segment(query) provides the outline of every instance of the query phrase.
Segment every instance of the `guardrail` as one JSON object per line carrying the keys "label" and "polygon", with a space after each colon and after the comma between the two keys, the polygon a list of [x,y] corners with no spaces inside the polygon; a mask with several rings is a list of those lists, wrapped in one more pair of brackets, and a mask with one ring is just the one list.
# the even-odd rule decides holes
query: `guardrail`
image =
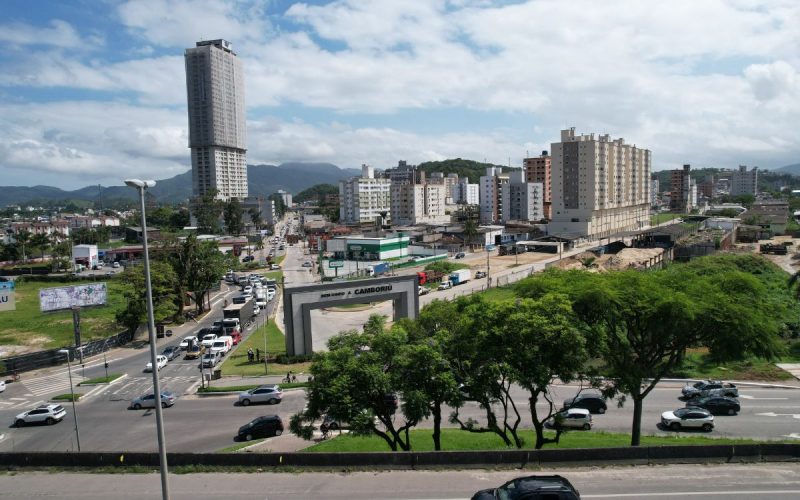
{"label": "guardrail", "polygon": [[[168,453],[169,466],[243,466],[266,467],[360,467],[372,469],[401,469],[434,468],[445,466],[468,467],[493,467],[498,466],[521,467],[575,466],[596,465],[688,463],[789,462],[800,461],[800,443],[763,443],[740,445],[622,447],[616,448],[474,451],[329,453],[210,453],[206,454],[180,453]],[[134,466],[159,467],[158,453],[94,452],[71,453],[67,452],[0,452],[0,467],[119,467]]]}

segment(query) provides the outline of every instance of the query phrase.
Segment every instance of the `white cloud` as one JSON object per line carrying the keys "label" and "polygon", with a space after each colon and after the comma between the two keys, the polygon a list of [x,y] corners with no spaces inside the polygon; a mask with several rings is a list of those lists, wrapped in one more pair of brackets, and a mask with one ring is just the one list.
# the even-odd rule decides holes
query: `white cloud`
{"label": "white cloud", "polygon": [[778,61],[768,64],[756,64],[748,66],[744,72],[746,78],[752,89],[754,96],[760,101],[769,101],[774,100],[784,95],[795,98],[796,103],[798,92],[800,89],[797,70],[784,61]]}
{"label": "white cloud", "polygon": [[[12,45],[39,45],[52,46],[64,48],[77,48],[84,44],[78,32],[68,23],[62,20],[55,19],[49,22],[49,27],[39,27],[23,23],[13,23],[0,25],[0,41],[8,43]],[[95,43],[98,41],[93,39]]]}

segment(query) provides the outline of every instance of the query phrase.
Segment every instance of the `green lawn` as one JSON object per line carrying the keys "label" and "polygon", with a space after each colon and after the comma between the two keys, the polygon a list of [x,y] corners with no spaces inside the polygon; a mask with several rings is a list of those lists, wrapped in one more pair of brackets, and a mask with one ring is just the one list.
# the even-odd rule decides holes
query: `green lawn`
{"label": "green lawn", "polygon": [[[572,431],[561,435],[560,444],[547,444],[544,449],[615,447],[625,447],[630,445],[630,434],[587,431]],[[442,429],[441,441],[443,450],[498,450],[507,449],[501,439],[493,433],[473,433],[451,428]],[[319,443],[302,450],[309,452],[360,452],[391,451],[385,441],[376,436],[358,437],[343,434],[336,437]],[[686,433],[676,433],[663,436],[641,436],[641,446],[680,445],[736,444],[752,444],[760,441],[743,439],[716,438]],[[432,431],[428,429],[410,430],[412,449],[416,451],[433,451]],[[535,443],[535,434],[533,430],[520,431],[525,448],[530,449]],[[548,431],[547,435],[553,438],[554,434]]]}
{"label": "green lawn", "polygon": [[687,216],[684,214],[661,213],[656,215],[651,215],[650,220],[651,225],[663,224],[664,223],[670,221],[674,219],[681,218]]}
{"label": "green lawn", "polygon": [[[777,381],[792,379],[791,374],[779,368],[772,362],[757,358],[753,358],[741,361],[729,362],[720,364],[710,361],[707,354],[701,350],[687,354],[682,367],[674,375],[682,378],[703,379],[740,380]],[[791,362],[796,362],[793,356],[784,361]]]}
{"label": "green lawn", "polygon": [[[273,321],[269,321],[266,325],[253,332],[248,338],[237,346],[227,357],[221,367],[223,376],[237,375],[244,376],[251,376],[264,375],[264,361],[249,363],[247,356],[248,348],[252,348],[254,353],[259,349],[263,358],[265,334],[267,342],[267,351],[271,357],[285,353],[285,338]],[[296,373],[301,372],[308,372],[309,363],[301,363],[288,365],[271,362],[267,364],[270,375],[283,375],[290,370]]]}
{"label": "green lawn", "polygon": [[[73,394],[71,393],[65,393],[67,394],[63,394],[57,395],[51,398],[50,399],[54,401],[64,401],[71,402],[73,399]],[[82,396],[82,394],[78,393],[74,393],[74,399],[77,403]]]}
{"label": "green lawn", "polygon": [[77,385],[82,386],[100,384],[106,384],[111,382],[121,377],[124,374],[118,373],[114,373],[107,376],[103,376],[82,381]]}
{"label": "green lawn", "polygon": [[[9,345],[28,345],[45,349],[65,346],[74,344],[72,312],[68,310],[56,312],[41,313],[39,306],[39,290],[44,288],[93,283],[92,281],[69,283],[27,281],[17,284],[15,296],[16,310],[0,313],[0,344]],[[86,341],[98,338],[104,338],[124,330],[116,324],[115,312],[125,307],[122,295],[122,284],[115,280],[97,280],[106,282],[108,287],[108,305],[81,309],[81,324],[82,340]]]}

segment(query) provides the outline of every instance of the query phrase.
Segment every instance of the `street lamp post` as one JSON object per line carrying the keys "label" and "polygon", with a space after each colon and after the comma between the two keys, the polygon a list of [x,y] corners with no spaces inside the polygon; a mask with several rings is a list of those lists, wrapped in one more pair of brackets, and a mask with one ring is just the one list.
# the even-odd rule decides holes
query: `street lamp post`
{"label": "street lamp post", "polygon": [[156,344],[150,271],[145,206],[145,189],[155,186],[155,181],[151,180],[128,179],[124,182],[138,191],[140,199],[141,220],[144,258],[144,262],[148,324],[148,329],[154,393],[158,443],[162,492],[162,500],[170,499],[169,493],[166,448],[163,421],[159,375],[157,360]]}
{"label": "street lamp post", "polygon": [[75,396],[73,383],[71,374],[70,353],[68,349],[62,349],[57,352],[66,355],[68,370],[70,386],[70,390],[72,405],[75,427],[76,439],[78,451],[80,452],[81,448],[79,432],[78,418],[75,405]]}

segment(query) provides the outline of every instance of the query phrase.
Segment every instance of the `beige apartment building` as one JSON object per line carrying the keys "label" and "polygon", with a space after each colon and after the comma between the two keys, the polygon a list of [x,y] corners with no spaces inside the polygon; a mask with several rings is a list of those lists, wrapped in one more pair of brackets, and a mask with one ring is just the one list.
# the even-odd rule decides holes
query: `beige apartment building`
{"label": "beige apartment building", "polygon": [[650,196],[651,152],[635,145],[626,144],[622,138],[612,139],[610,135],[576,135],[574,127],[561,132],[561,141],[552,145],[552,220],[548,227],[549,234],[567,233],[590,238],[602,238],[628,231],[638,230],[649,226]]}
{"label": "beige apartment building", "polygon": [[551,204],[552,199],[551,158],[547,151],[543,151],[539,157],[531,157],[523,159],[523,165],[527,183],[540,183],[543,187],[543,197],[542,201],[543,207],[544,217],[548,219],[552,219]]}
{"label": "beige apartment building", "polygon": [[423,184],[391,184],[391,206],[392,222],[397,225],[436,224],[449,222],[450,218],[446,211],[446,199],[450,190],[445,184],[432,183],[428,182]]}
{"label": "beige apartment building", "polygon": [[361,176],[339,181],[340,221],[344,224],[374,223],[380,217],[386,216],[384,222],[393,217],[391,213],[390,192],[391,180],[375,177],[374,168],[364,163]]}

